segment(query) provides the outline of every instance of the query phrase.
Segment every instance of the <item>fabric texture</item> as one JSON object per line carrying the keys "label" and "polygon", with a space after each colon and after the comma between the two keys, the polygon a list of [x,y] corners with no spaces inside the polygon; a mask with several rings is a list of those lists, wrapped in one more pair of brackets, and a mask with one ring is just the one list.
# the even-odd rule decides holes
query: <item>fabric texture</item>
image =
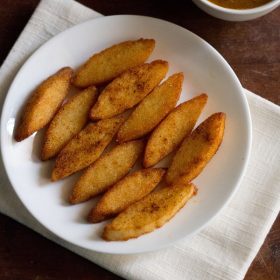
{"label": "fabric texture", "polygon": [[[232,200],[223,210],[204,230],[190,238],[179,242],[167,248],[157,252],[133,255],[114,255],[98,253],[75,246],[58,238],[38,223],[27,211],[14,192],[7,178],[1,160],[0,173],[0,211],[4,214],[31,228],[47,238],[105,268],[127,279],[195,279],[199,280],[224,279],[243,279],[247,269],[259,250],[280,209],[280,175],[279,171],[280,161],[280,111],[279,107],[264,99],[244,89],[251,111],[253,126],[253,141],[252,152],[248,167],[239,189]],[[73,25],[102,15],[71,0],[43,0],[39,5],[0,69],[0,96],[1,108],[9,87],[14,77],[27,58],[42,44],[55,35]]]}

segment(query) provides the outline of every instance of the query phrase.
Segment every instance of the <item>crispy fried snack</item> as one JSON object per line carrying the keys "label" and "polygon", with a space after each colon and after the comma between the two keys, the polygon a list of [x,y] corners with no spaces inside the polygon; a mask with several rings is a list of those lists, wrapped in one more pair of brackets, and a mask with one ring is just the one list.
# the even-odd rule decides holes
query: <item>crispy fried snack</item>
{"label": "crispy fried snack", "polygon": [[125,142],[134,139],[136,139],[150,132],[175,106],[177,102],[181,92],[183,80],[183,73],[178,73],[171,76],[165,81],[160,85],[153,90],[136,108],[129,117],[127,121],[122,125],[118,133],[117,138],[117,142]]}
{"label": "crispy fried snack", "polygon": [[164,174],[165,170],[161,168],[151,168],[147,169],[142,169],[130,174],[125,177],[106,192],[98,203],[95,208],[93,208],[89,215],[89,221],[95,223],[100,222],[115,215],[119,213],[125,209],[132,204],[138,201],[148,194],[157,186]]}
{"label": "crispy fried snack", "polygon": [[165,76],[168,70],[168,65],[167,61],[157,60],[151,63],[147,63],[130,69],[121,74],[120,76],[115,79],[103,90],[96,103],[93,107],[90,114],[91,119],[104,119],[121,113],[137,104],[158,85]]}
{"label": "crispy fried snack", "polygon": [[54,168],[52,174],[52,180],[55,181],[63,178],[88,166],[96,160],[97,160],[118,130],[120,126],[125,119],[125,116],[118,116],[113,118],[100,121],[96,123],[91,123],[86,126],[81,132],[72,138],[59,154],[56,160]]}
{"label": "crispy fried snack", "polygon": [[151,39],[140,39],[135,41],[128,41],[117,44],[110,47],[104,50],[99,53],[95,54],[86,61],[77,71],[73,80],[73,84],[78,87],[87,87],[91,85],[95,85],[104,83],[113,79],[129,68],[134,67],[141,64],[145,62],[152,52],[155,46],[155,40]]}
{"label": "crispy fried snack", "polygon": [[129,142],[119,145],[114,148],[109,152],[100,157],[97,161],[87,168],[75,185],[69,200],[72,203],[79,203],[87,200],[96,195],[105,191],[128,173],[135,163],[137,159],[143,151],[144,147],[143,141],[139,140]]}
{"label": "crispy fried snack", "polygon": [[80,132],[82,128],[86,125],[87,120],[90,109],[97,98],[97,90],[93,85],[74,96],[65,104],[60,108],[58,112],[50,123],[45,135],[41,156],[42,160],[46,160],[51,158],[57,155],[73,136]]}
{"label": "crispy fried snack", "polygon": [[166,182],[170,184],[171,183],[183,179],[187,181],[191,181],[192,180],[199,175],[206,165],[214,155],[217,151],[222,141],[224,133],[225,121],[226,114],[222,113],[215,113],[208,118],[197,127],[183,142],[176,153],[168,170],[166,174]]}
{"label": "crispy fried snack", "polygon": [[152,231],[162,226],[174,216],[196,192],[196,188],[192,183],[190,184],[182,182],[183,183],[172,185],[151,193],[139,201],[133,204],[121,213],[109,224],[105,228],[102,237],[108,241],[122,241],[138,237],[144,234]]}
{"label": "crispy fried snack", "polygon": [[14,136],[16,141],[21,141],[28,137],[35,132],[39,130],[48,124],[51,120],[61,105],[66,95],[67,95],[73,71],[70,67],[66,67],[61,69],[41,83],[41,84],[32,94],[26,103],[20,119],[19,124],[17,128]]}
{"label": "crispy fried snack", "polygon": [[201,95],[192,99],[181,104],[171,111],[169,115],[160,123],[152,133],[150,137],[146,146],[144,159],[143,164],[145,168],[152,166],[156,164],[166,156],[178,147],[183,140],[192,130],[207,101],[207,94],[201,94]]}

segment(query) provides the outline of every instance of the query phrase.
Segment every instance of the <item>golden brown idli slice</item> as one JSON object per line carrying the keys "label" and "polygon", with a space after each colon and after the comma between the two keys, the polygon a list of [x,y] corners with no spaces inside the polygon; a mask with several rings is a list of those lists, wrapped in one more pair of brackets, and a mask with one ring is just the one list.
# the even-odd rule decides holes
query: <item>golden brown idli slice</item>
{"label": "golden brown idli slice", "polygon": [[117,142],[124,142],[141,137],[145,135],[154,129],[165,116],[175,107],[181,92],[182,88],[183,79],[184,79],[183,73],[178,73],[171,76],[165,81],[160,85],[155,88],[149,95],[144,98],[121,127],[117,135]]}
{"label": "golden brown idli slice", "polygon": [[125,209],[132,204],[138,201],[151,192],[158,184],[161,180],[165,172],[165,170],[161,168],[150,168],[136,171],[130,174],[125,177],[106,192],[96,206],[92,210],[89,215],[89,221],[95,223],[100,222],[106,219],[116,215]]}
{"label": "golden brown idli slice", "polygon": [[188,136],[184,140],[176,153],[166,174],[166,182],[169,184],[176,181],[183,179],[186,181],[191,181],[200,174],[206,165],[216,153],[222,141],[224,133],[226,115],[220,112],[212,115],[203,122]]}
{"label": "golden brown idli slice", "polygon": [[56,159],[55,166],[52,172],[52,180],[55,181],[63,178],[88,166],[100,157],[100,156],[104,150],[111,141],[114,136],[118,130],[120,126],[125,119],[125,116],[118,116],[113,118],[99,121],[100,122],[92,123],[88,124],[83,130],[71,139],[68,143],[61,151]]}
{"label": "golden brown idli slice", "polygon": [[109,81],[113,79],[129,68],[134,67],[141,64],[145,62],[152,52],[155,46],[155,40],[151,39],[140,39],[135,41],[126,41],[112,46],[90,57],[77,71],[75,75],[73,80],[73,84],[78,87],[87,87],[91,85],[95,85],[104,83]]}
{"label": "golden brown idli slice", "polygon": [[35,132],[46,126],[51,120],[61,105],[68,92],[73,71],[70,67],[66,67],[61,69],[41,83],[39,86],[32,94],[25,105],[17,128],[14,136],[16,141],[21,141],[33,134]]}
{"label": "golden brown idli slice", "polygon": [[143,164],[145,168],[152,166],[156,164],[166,156],[178,147],[185,137],[191,132],[195,125],[197,120],[201,113],[206,103],[208,98],[206,94],[201,94],[201,95],[183,103],[182,103],[170,112],[167,116],[155,129],[152,133],[150,137],[146,146]]}
{"label": "golden brown idli slice", "polygon": [[52,120],[45,134],[41,156],[42,160],[47,160],[57,155],[61,150],[73,136],[80,132],[83,127],[85,126],[88,119],[88,116],[90,109],[97,98],[97,90],[93,85],[72,97],[71,99],[60,108],[58,112]]}
{"label": "golden brown idli slice", "polygon": [[196,194],[196,188],[194,184],[182,183],[169,186],[151,193],[139,201],[130,206],[122,212],[110,223],[106,225],[102,237],[108,241],[124,241],[132,238],[136,238],[144,234],[152,231],[162,226],[167,222],[185,205],[188,200]]}
{"label": "golden brown idli slice", "polygon": [[137,159],[143,151],[144,147],[143,141],[139,140],[129,142],[119,145],[114,148],[109,152],[103,155],[96,161],[90,166],[86,169],[75,185],[69,200],[71,204],[72,203],[79,203],[87,200],[105,191],[114,184],[126,175],[134,165]]}
{"label": "golden brown idli slice", "polygon": [[90,116],[92,120],[108,118],[121,113],[128,109],[133,107],[137,104],[156,87],[165,76],[168,70],[168,65],[167,61],[157,60],[151,63],[147,63],[130,69],[126,71],[110,83],[101,93],[91,111]]}

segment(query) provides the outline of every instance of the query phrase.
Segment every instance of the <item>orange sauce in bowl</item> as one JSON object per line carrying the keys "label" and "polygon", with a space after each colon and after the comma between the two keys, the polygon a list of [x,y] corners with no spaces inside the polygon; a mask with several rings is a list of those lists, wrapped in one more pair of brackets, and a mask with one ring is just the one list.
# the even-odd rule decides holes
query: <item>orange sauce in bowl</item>
{"label": "orange sauce in bowl", "polygon": [[249,9],[258,7],[263,5],[269,2],[271,2],[271,0],[208,0],[208,1],[225,8],[236,9]]}

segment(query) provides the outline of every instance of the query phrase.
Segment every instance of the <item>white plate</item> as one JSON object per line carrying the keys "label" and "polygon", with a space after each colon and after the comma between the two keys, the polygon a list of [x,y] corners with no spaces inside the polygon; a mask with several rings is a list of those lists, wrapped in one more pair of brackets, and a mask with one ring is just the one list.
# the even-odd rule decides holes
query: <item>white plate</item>
{"label": "white plate", "polygon": [[[251,123],[248,105],[239,81],[230,67],[218,52],[202,39],[183,28],[168,22],[153,18],[138,16],[128,16],[120,15],[99,18],[80,24],[61,33],[50,40],[36,51],[27,61],[18,73],[11,86],[6,99],[2,113],[1,134],[1,146],[3,159],[8,176],[17,194],[30,213],[43,225],[58,236],[72,243],[95,251],[122,254],[144,252],[158,249],[178,240],[188,236],[199,230],[217,214],[234,193],[243,174],[249,156],[251,141]],[[184,71],[185,80],[180,103],[202,92],[206,92],[209,96],[209,100],[199,122],[214,112],[222,111],[227,114],[226,126],[224,140],[218,152],[199,177],[194,181],[199,188],[198,195],[194,198],[169,222],[161,228],[139,238],[123,242],[105,242],[99,237],[106,222],[94,225],[86,223],[85,218],[94,201],[73,206],[67,205],[67,198],[77,175],[53,184],[49,179],[53,162],[42,162],[38,159],[41,132],[17,144],[13,139],[14,124],[20,110],[26,99],[37,85],[48,76],[63,66],[69,66],[76,67],[93,53],[121,41],[140,38],[140,37],[156,39],[156,47],[149,61],[160,58],[168,60],[170,64],[169,74],[179,71]]]}

